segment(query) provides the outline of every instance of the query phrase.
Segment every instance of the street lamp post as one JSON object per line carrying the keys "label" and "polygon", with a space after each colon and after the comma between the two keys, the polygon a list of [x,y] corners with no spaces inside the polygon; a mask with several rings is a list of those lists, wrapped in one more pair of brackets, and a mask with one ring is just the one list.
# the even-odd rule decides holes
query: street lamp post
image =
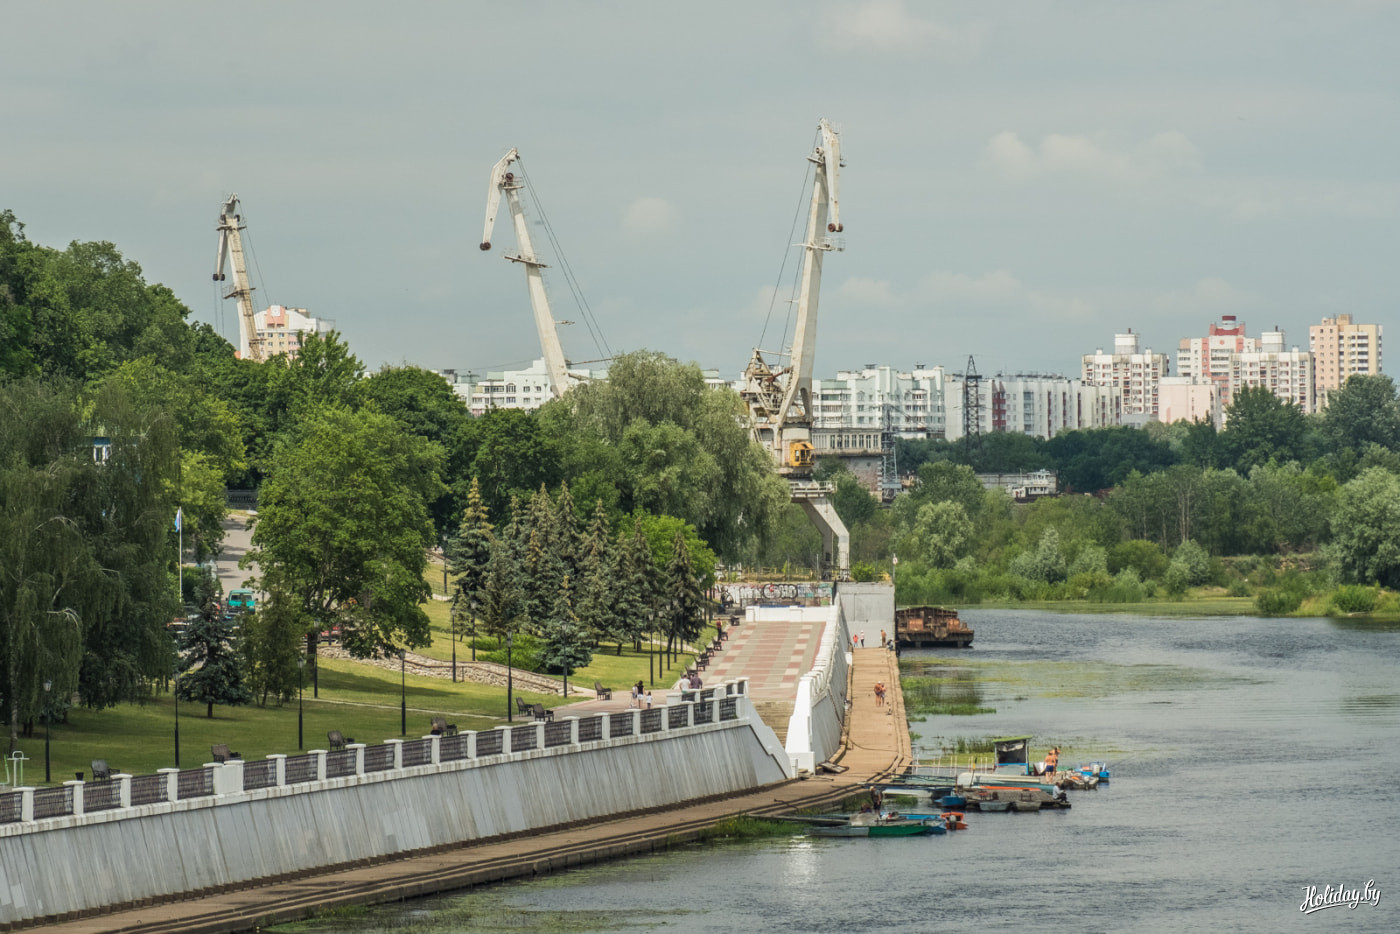
{"label": "street lamp post", "polygon": [[45,708],[43,712],[46,727],[45,742],[45,784],[51,783],[50,763],[50,748],[51,716],[49,710],[49,699],[53,681],[46,679],[43,684]]}
{"label": "street lamp post", "polygon": [[175,711],[174,734],[174,762],[177,769],[180,767],[180,748],[179,725],[179,671],[177,666],[174,678],[174,699]]}
{"label": "street lamp post", "polygon": [[303,730],[304,726],[303,711],[303,691],[306,660],[304,655],[298,661],[299,676],[298,683],[298,747],[299,751],[304,749],[304,734]]}
{"label": "street lamp post", "polygon": [[507,716],[508,722],[513,722],[513,711],[514,707],[513,696],[513,677],[512,658],[511,654],[513,643],[513,632],[508,632],[506,637],[508,672],[508,683]]}
{"label": "street lamp post", "polygon": [[400,649],[401,665],[401,735],[406,736],[406,649]]}

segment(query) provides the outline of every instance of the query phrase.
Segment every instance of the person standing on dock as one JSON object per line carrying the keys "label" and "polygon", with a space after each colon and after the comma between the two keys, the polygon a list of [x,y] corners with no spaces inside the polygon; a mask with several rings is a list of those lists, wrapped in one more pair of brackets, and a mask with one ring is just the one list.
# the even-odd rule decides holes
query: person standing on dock
{"label": "person standing on dock", "polygon": [[859,634],[859,646],[864,649],[865,646],[865,634],[863,630]]}
{"label": "person standing on dock", "polygon": [[1058,747],[1053,747],[1046,757],[1045,762],[1045,770],[1046,774],[1053,775],[1055,774],[1057,767],[1059,752]]}

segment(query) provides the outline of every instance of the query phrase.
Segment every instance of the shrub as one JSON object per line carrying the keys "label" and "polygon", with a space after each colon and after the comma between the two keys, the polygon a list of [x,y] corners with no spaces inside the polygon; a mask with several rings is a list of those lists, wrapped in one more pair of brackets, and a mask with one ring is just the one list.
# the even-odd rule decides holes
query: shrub
{"label": "shrub", "polygon": [[852,580],[856,582],[871,582],[879,580],[881,575],[879,570],[873,563],[867,562],[857,562],[852,565],[851,572]]}
{"label": "shrub", "polygon": [[1359,585],[1343,585],[1332,595],[1330,603],[1329,614],[1371,613],[1375,609],[1379,596],[1378,589]]}
{"label": "shrub", "polygon": [[1305,595],[1300,589],[1279,588],[1262,591],[1255,599],[1256,611],[1262,616],[1284,616],[1297,610],[1301,605]]}
{"label": "shrub", "polygon": [[1238,579],[1231,582],[1227,590],[1227,596],[1234,597],[1247,597],[1250,593],[1250,589],[1248,583],[1244,580]]}

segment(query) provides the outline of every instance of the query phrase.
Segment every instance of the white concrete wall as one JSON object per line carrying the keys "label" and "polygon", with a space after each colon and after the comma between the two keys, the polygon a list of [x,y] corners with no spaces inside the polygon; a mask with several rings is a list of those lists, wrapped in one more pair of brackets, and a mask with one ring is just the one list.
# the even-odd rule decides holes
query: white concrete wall
{"label": "white concrete wall", "polygon": [[741,792],[789,778],[787,759],[772,731],[757,717],[746,695],[738,700],[739,719],[643,735],[369,774],[0,827],[0,924],[317,869],[365,859],[681,802],[710,795]]}
{"label": "white concrete wall", "polygon": [[849,633],[839,604],[828,607],[762,608],[775,614],[783,610],[792,621],[824,621],[825,624],[811,670],[800,678],[787,731],[785,747],[793,767],[798,770],[815,771],[816,764],[829,758],[839,747],[845,712]]}

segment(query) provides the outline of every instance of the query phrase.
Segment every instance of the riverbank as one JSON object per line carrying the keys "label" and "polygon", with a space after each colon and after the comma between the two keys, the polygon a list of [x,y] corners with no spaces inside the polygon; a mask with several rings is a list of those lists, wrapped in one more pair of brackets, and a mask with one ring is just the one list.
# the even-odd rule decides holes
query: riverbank
{"label": "riverbank", "polygon": [[[851,704],[841,750],[834,758],[846,771],[761,787],[743,794],[696,801],[577,824],[564,825],[332,871],[311,873],[194,899],[141,907],[47,926],[44,930],[69,934],[109,932],[151,934],[242,931],[306,917],[337,907],[394,901],[525,876],[534,876],[627,855],[649,852],[699,838],[708,827],[742,814],[762,816],[834,805],[865,783],[903,768],[910,760],[910,742],[899,689],[888,692],[889,705],[878,704],[872,687],[877,681],[897,687],[899,675],[894,653],[874,648],[857,650],[849,678]],[[637,776],[640,782],[665,782],[665,774]]]}

